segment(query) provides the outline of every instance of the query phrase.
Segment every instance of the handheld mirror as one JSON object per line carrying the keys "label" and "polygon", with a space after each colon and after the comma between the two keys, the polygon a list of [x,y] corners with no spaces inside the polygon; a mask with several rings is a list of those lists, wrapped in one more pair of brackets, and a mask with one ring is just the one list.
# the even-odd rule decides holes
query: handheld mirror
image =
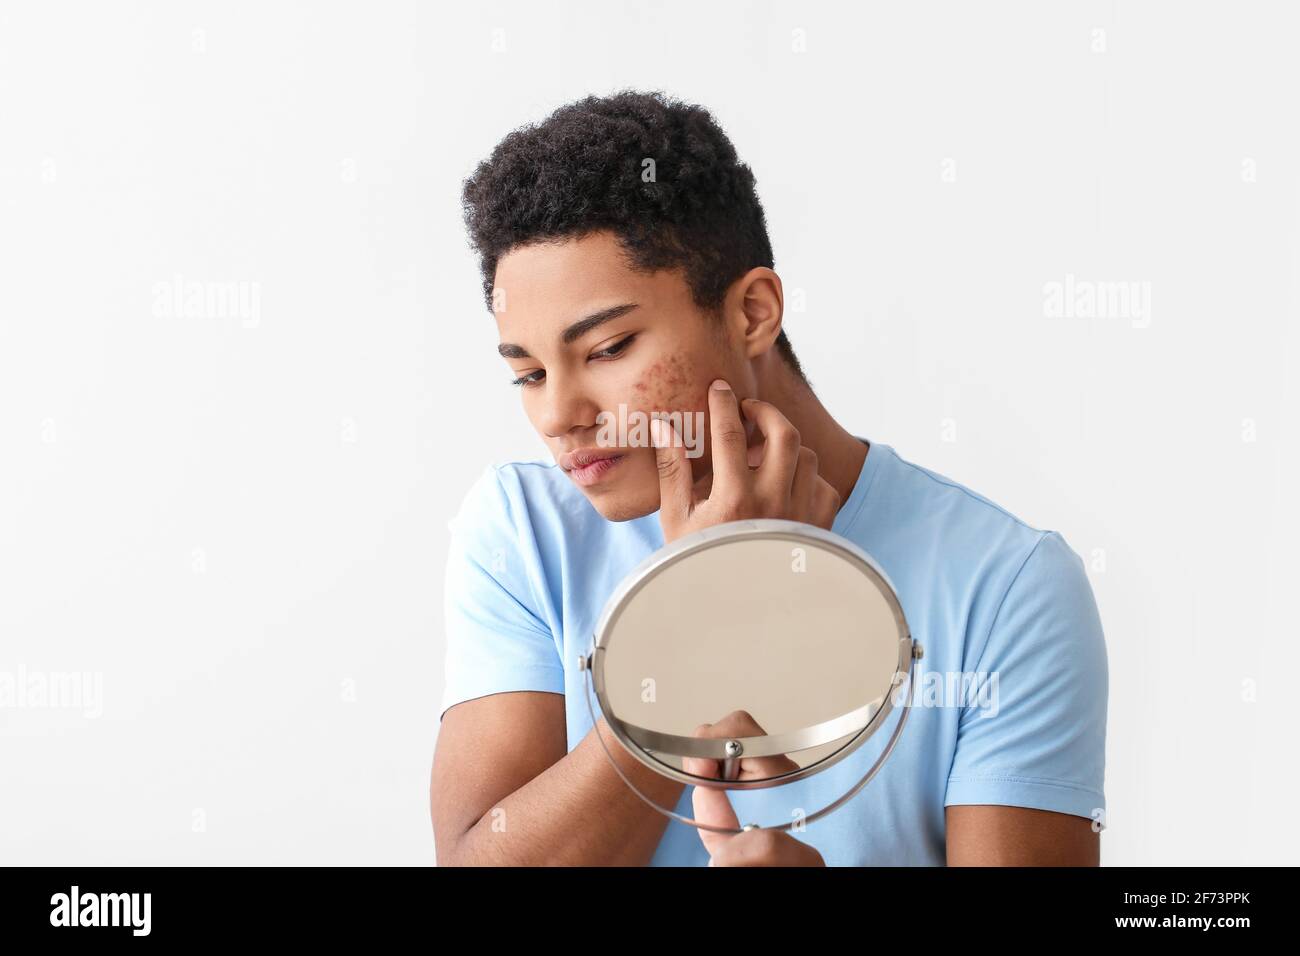
{"label": "handheld mirror", "polygon": [[[590,653],[579,657],[593,724],[592,691],[613,734],[638,760],[662,775],[687,784],[725,789],[754,789],[782,785],[822,771],[853,753],[885,723],[906,681],[909,699],[882,754],[864,776],[841,797],[802,819],[805,824],[835,810],[865,786],[892,752],[910,709],[912,663],[923,651],[912,641],[899,600],[885,574],[868,555],[845,538],[812,525],[787,520],[765,519],[728,522],[682,537],[649,556],[621,583],[602,610]],[[627,778],[606,748],[606,754],[626,784],[654,808],[678,821],[709,830],[741,832],[694,821],[650,800]],[[787,820],[770,827],[784,831],[795,824]]]}

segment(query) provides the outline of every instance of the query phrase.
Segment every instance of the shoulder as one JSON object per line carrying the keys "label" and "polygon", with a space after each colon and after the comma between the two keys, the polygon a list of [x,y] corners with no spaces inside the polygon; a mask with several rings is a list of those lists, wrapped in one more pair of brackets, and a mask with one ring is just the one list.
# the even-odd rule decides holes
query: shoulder
{"label": "shoulder", "polygon": [[560,471],[556,465],[541,458],[529,459],[499,459],[486,464],[471,483],[462,500],[461,511],[468,511],[486,506],[499,507],[504,504],[525,506],[530,498],[547,501],[558,486],[556,478]]}
{"label": "shoulder", "polygon": [[890,446],[882,446],[882,465],[888,479],[895,484],[895,494],[905,494],[942,505],[946,516],[986,526],[1000,526],[1023,533],[1027,539],[1040,537],[1046,529],[1036,527],[995,501],[964,484],[939,472],[905,458]]}
{"label": "shoulder", "polygon": [[563,535],[565,529],[575,530],[599,516],[581,492],[554,462],[543,458],[497,460],[487,464],[470,485],[451,524],[452,529],[471,533],[476,529],[494,529],[541,540]]}
{"label": "shoulder", "polygon": [[497,461],[488,467],[513,503],[534,511],[545,511],[570,508],[576,503],[586,504],[586,498],[554,461],[542,458]]}
{"label": "shoulder", "polygon": [[978,555],[1000,554],[1010,560],[1023,562],[1036,553],[1038,561],[1080,561],[1059,531],[1032,523],[991,498],[948,476],[904,458],[891,447],[882,445],[879,472],[872,489],[873,506],[880,512],[897,517],[892,524],[914,541],[932,540],[937,551],[966,558]]}
{"label": "shoulder", "polygon": [[856,523],[870,540],[867,551],[877,550],[894,565],[916,593],[914,600],[931,602],[934,594],[945,594],[976,633],[986,633],[1004,602],[1049,601],[1057,607],[1088,605],[1092,597],[1083,561],[1059,530],[1033,524],[991,498],[939,472],[907,460],[889,446],[872,446],[882,454],[863,515]]}

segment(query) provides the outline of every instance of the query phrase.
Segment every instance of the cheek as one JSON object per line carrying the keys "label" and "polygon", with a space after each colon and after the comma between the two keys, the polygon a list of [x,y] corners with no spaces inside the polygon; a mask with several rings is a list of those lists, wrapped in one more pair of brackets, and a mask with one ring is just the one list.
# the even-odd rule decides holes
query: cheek
{"label": "cheek", "polygon": [[707,408],[707,394],[708,382],[700,380],[697,367],[688,353],[681,353],[656,361],[648,368],[634,386],[636,405],[640,408],[652,411],[678,411],[695,410]]}

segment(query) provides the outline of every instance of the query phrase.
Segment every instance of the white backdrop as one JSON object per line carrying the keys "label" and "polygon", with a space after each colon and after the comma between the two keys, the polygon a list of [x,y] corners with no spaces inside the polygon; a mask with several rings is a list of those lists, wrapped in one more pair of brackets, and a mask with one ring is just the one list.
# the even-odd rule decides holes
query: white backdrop
{"label": "white backdrop", "polygon": [[[788,299],[787,330],[821,398],[845,426],[976,489],[1036,526],[1060,530],[1090,566],[1111,660],[1105,864],[1295,863],[1295,625],[1300,195],[1298,16],[1287,4],[1131,4],[489,3],[4,4],[0,24],[0,692],[0,863],[432,863],[427,787],[442,682],[441,581],[448,519],[485,463],[546,454],[511,389],[460,220],[459,182],[509,129],[589,92],[656,87],[711,108],[756,173]],[[1087,292],[1136,291],[1120,315],[1087,312]],[[42,700],[36,689],[64,673],[86,679]],[[1081,308],[1056,310],[1055,290]]]}

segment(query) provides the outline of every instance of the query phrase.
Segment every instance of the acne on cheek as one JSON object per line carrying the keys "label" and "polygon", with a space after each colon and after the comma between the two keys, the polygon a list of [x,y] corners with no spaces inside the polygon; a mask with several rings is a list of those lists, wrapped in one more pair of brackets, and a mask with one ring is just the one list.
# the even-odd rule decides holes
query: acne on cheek
{"label": "acne on cheek", "polygon": [[[685,352],[654,362],[634,386],[636,407],[647,412],[690,413],[708,411],[708,389],[716,374],[703,378],[697,365]],[[703,444],[702,455],[691,458],[692,471],[696,480],[706,474],[710,466],[711,457],[708,445],[702,434],[690,435],[691,442]]]}
{"label": "acne on cheek", "polygon": [[707,409],[707,393],[708,383],[695,381],[695,364],[682,353],[653,363],[634,387],[637,406],[648,411],[680,412]]}
{"label": "acne on cheek", "polygon": [[[703,412],[707,415],[709,404],[708,390],[713,380],[720,376],[716,367],[706,376],[701,376],[699,367],[685,352],[655,362],[635,385],[635,406],[647,412],[659,411],[672,412]],[[705,440],[703,459],[695,459],[699,465],[706,464],[711,457],[709,441]],[[752,436],[755,428],[754,423],[742,415],[747,435]]]}

